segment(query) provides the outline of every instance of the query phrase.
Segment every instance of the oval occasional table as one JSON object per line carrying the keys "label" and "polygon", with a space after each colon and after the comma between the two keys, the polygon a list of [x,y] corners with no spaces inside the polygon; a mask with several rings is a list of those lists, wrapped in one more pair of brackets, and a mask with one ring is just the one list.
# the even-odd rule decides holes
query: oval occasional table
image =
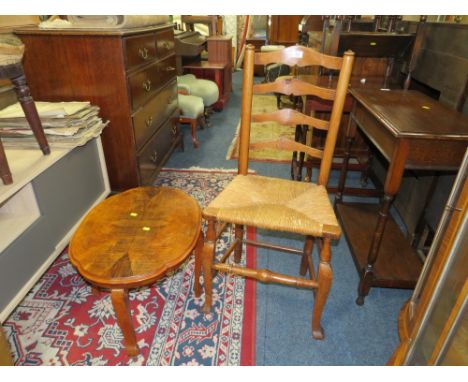
{"label": "oval occasional table", "polygon": [[93,291],[97,292],[98,288],[110,289],[112,302],[118,322],[123,334],[128,356],[139,355],[139,350],[129,308],[128,289],[151,284],[179,265],[195,250],[200,250],[203,245],[203,236],[201,232],[201,209],[193,198],[178,189],[166,187],[138,187],[113,196],[101,202],[89,212],[79,226],[72,239],[69,248],[69,258],[78,271],[93,287]]}

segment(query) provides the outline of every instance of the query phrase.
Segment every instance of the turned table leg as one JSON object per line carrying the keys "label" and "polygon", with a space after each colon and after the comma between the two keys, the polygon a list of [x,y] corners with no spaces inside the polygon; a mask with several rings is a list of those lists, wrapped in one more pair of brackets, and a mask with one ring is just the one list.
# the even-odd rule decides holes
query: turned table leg
{"label": "turned table leg", "polygon": [[122,289],[111,289],[111,296],[112,302],[119,326],[123,334],[126,347],[127,354],[132,357],[139,355],[139,350],[136,339],[135,331],[133,326],[131,317],[130,313],[128,297],[128,290]]}
{"label": "turned table leg", "polygon": [[368,294],[374,278],[374,265],[377,260],[379,251],[386,225],[391,204],[400,187],[405,165],[409,150],[409,143],[401,138],[394,149],[387,174],[384,187],[384,197],[381,203],[377,223],[372,237],[366,265],[363,269],[358,289],[358,297],[355,304],[363,305],[364,299]]}

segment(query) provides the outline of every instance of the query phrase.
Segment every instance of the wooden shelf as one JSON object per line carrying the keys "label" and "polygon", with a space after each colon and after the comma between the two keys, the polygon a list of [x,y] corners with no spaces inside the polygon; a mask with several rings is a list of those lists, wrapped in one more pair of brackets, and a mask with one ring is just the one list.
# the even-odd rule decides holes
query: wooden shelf
{"label": "wooden shelf", "polygon": [[2,232],[0,239],[0,253],[17,238],[39,218],[40,214],[39,208],[37,202],[32,185],[29,183],[9,199],[6,203],[0,204],[0,232]]}
{"label": "wooden shelf", "polygon": [[[377,287],[400,288],[414,288],[422,268],[422,263],[416,252],[410,245],[393,218],[389,216],[383,236],[377,260],[374,266],[374,279],[371,285]],[[379,204],[349,203],[338,203],[336,207],[338,216],[344,232],[348,241],[356,268],[361,276],[363,268],[367,265],[368,252],[377,222]]]}

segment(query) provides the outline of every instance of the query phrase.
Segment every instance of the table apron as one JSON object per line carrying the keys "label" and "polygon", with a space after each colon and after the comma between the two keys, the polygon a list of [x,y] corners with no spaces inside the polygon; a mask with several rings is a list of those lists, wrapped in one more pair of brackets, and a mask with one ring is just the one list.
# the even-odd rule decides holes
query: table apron
{"label": "table apron", "polygon": [[443,138],[439,139],[432,139],[413,137],[403,137],[399,138],[392,135],[379,120],[361,104],[357,103],[356,107],[351,116],[360,129],[390,163],[393,152],[398,145],[398,140],[406,140],[409,145],[409,151],[405,166],[406,169],[435,170],[456,170],[460,165],[467,147],[467,141]]}

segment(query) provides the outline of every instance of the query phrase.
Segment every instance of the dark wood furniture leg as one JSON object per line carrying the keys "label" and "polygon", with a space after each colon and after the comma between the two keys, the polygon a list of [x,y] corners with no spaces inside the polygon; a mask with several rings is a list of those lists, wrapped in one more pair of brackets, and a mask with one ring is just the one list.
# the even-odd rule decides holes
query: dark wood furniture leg
{"label": "dark wood furniture leg", "polygon": [[46,155],[50,153],[50,149],[36,108],[24,73],[22,65],[18,63],[3,68],[6,72],[13,85],[19,101],[24,112],[27,120],[42,151]]}
{"label": "dark wood furniture leg", "polygon": [[8,164],[6,155],[1,140],[0,141],[0,176],[2,180],[5,185],[13,184],[13,180],[11,172]]}
{"label": "dark wood furniture leg", "polygon": [[348,168],[349,164],[349,160],[351,155],[351,148],[355,138],[357,130],[357,126],[355,121],[353,117],[355,107],[355,103],[353,103],[353,111],[349,118],[348,127],[346,133],[346,137],[347,143],[345,149],[343,160],[340,173],[339,181],[335,198],[335,204],[341,202],[342,202],[343,195]]}
{"label": "dark wood furniture leg", "polygon": [[135,332],[132,323],[132,319],[130,313],[128,297],[128,290],[124,289],[111,289],[111,297],[118,324],[121,329],[123,334],[126,347],[127,354],[132,357],[139,355],[139,349],[137,344]]}
{"label": "dark wood furniture leg", "polygon": [[[46,155],[50,153],[50,149],[45,135],[33,100],[31,96],[22,65],[21,63],[0,66],[0,79],[10,79],[13,85],[19,101],[25,114],[27,120],[43,153]],[[13,183],[13,179],[2,143],[0,141],[0,176],[4,184],[7,185]]]}
{"label": "dark wood furniture leg", "polygon": [[397,146],[395,147],[387,174],[384,187],[384,197],[380,206],[377,223],[375,228],[370,247],[366,265],[361,276],[358,288],[358,297],[356,301],[357,305],[363,305],[364,299],[368,294],[374,277],[374,265],[377,259],[386,223],[387,223],[389,210],[392,202],[399,189],[403,175],[405,164],[409,151],[409,145],[407,141],[403,140],[399,140]]}

